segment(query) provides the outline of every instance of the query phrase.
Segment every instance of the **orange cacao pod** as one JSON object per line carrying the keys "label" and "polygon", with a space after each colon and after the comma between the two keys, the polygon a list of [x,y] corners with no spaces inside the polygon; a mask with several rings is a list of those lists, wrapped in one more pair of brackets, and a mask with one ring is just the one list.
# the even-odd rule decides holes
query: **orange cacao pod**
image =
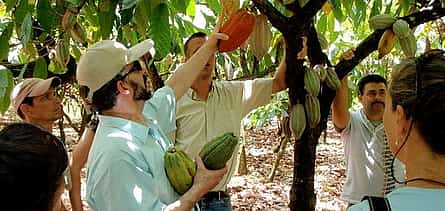
{"label": "orange cacao pod", "polygon": [[255,23],[253,31],[249,39],[249,43],[251,47],[251,49],[254,55],[259,59],[263,57],[268,51],[271,44],[272,37],[271,24],[267,21],[267,16],[263,15],[259,15],[255,16]]}
{"label": "orange cacao pod", "polygon": [[255,16],[247,11],[246,9],[240,9],[232,14],[228,20],[224,24],[219,31],[226,34],[229,36],[229,40],[220,40],[218,44],[218,50],[221,52],[226,52],[233,51],[244,43],[248,38],[251,33],[252,33],[255,21]]}

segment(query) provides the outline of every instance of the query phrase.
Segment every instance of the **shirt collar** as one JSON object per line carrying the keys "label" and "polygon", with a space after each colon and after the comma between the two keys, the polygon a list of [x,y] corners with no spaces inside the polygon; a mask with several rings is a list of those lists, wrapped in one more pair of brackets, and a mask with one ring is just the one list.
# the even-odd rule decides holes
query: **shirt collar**
{"label": "shirt collar", "polygon": [[135,137],[144,143],[148,140],[148,135],[152,133],[153,133],[151,127],[152,127],[154,123],[152,118],[144,117],[146,121],[148,126],[143,125],[133,121],[118,117],[109,116],[103,115],[99,115],[99,124],[117,129],[128,133]]}

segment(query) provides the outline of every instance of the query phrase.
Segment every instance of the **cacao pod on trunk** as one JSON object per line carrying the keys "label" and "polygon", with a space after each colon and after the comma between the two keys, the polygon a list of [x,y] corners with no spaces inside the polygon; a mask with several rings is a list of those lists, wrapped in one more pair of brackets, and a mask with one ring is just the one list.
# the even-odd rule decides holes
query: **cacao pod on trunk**
{"label": "cacao pod on trunk", "polygon": [[399,39],[400,39],[404,38],[408,36],[412,33],[408,23],[405,20],[399,19],[397,21],[396,20],[392,26],[392,30]]}
{"label": "cacao pod on trunk", "polygon": [[181,195],[188,191],[193,184],[193,178],[196,174],[196,169],[197,167],[195,162],[191,159],[181,150],[174,147],[170,147],[164,154],[164,167],[168,178],[171,184],[175,190],[177,192]]}
{"label": "cacao pod on trunk", "polygon": [[319,76],[321,81],[325,81],[325,80],[327,76],[327,69],[322,65],[319,64],[314,66],[314,71],[316,71],[317,72]]}
{"label": "cacao pod on trunk", "polygon": [[55,50],[55,60],[62,66],[66,66],[68,63],[70,58],[69,47],[68,41],[64,39],[59,39],[56,45]]}
{"label": "cacao pod on trunk", "polygon": [[200,156],[207,169],[214,170],[221,169],[225,167],[227,161],[231,158],[233,153],[235,149],[238,144],[239,140],[233,133],[227,132],[222,135],[212,139],[210,142],[206,143],[199,153],[199,157]]}
{"label": "cacao pod on trunk", "polygon": [[296,140],[299,140],[301,137],[306,127],[306,117],[304,107],[302,104],[299,103],[292,106],[290,116],[291,128],[293,133]]}
{"label": "cacao pod on trunk", "polygon": [[84,43],[88,40],[86,40],[86,35],[84,30],[80,24],[79,23],[75,23],[71,29],[70,31],[72,36],[74,40],[83,44]]}
{"label": "cacao pod on trunk", "polygon": [[318,98],[314,96],[307,95],[305,99],[305,106],[306,114],[308,122],[310,128],[315,128],[320,121],[321,117],[320,110],[320,104]]}
{"label": "cacao pod on trunk", "polygon": [[226,52],[233,51],[244,43],[248,38],[251,33],[252,33],[255,21],[255,16],[247,11],[247,10],[242,8],[233,13],[230,17],[223,25],[219,31],[226,34],[229,36],[229,40],[219,40],[218,47],[219,52]]}
{"label": "cacao pod on trunk", "polygon": [[260,59],[268,52],[270,45],[271,47],[272,36],[271,25],[268,21],[267,16],[263,15],[258,15],[256,16],[255,17],[255,23],[253,31],[251,35],[250,34],[249,42],[252,51],[255,56],[259,59]]}
{"label": "cacao pod on trunk", "polygon": [[372,30],[384,29],[390,27],[396,20],[396,18],[392,16],[387,14],[382,14],[384,15],[378,15],[374,16],[369,19],[369,25]]}
{"label": "cacao pod on trunk", "polygon": [[399,38],[399,42],[402,49],[404,53],[407,57],[414,57],[417,49],[416,39],[413,33],[411,32],[410,31],[409,35],[403,38]]}
{"label": "cacao pod on trunk", "polygon": [[326,84],[329,88],[333,90],[337,90],[341,85],[341,83],[334,69],[335,68],[329,67],[327,68],[327,72],[326,81],[325,79]]}
{"label": "cacao pod on trunk", "polygon": [[318,96],[320,88],[320,79],[318,75],[314,70],[310,68],[306,68],[304,75],[304,84],[307,91],[311,96]]}
{"label": "cacao pod on trunk", "polygon": [[380,59],[386,55],[394,48],[397,38],[392,30],[393,29],[386,29],[381,38],[380,39],[378,46],[378,54],[379,52],[378,58]]}

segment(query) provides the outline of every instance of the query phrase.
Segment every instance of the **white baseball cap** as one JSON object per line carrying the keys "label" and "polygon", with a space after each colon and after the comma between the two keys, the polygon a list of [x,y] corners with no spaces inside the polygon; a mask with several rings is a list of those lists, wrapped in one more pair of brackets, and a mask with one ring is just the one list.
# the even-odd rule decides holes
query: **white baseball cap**
{"label": "white baseball cap", "polygon": [[61,83],[61,79],[57,77],[52,77],[47,79],[33,78],[29,78],[25,79],[14,87],[10,97],[15,112],[17,112],[24,99],[27,97],[33,97],[40,96],[46,93],[50,88],[50,87],[54,87],[60,85]]}

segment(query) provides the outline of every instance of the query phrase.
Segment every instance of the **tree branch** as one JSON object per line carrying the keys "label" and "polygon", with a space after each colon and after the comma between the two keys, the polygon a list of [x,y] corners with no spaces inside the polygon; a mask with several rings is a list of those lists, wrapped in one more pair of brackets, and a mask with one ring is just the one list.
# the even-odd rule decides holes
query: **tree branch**
{"label": "tree branch", "polygon": [[281,32],[288,31],[287,28],[288,18],[283,15],[270,3],[266,0],[253,0],[253,1],[255,5],[260,11],[260,12],[268,17],[268,19],[272,24],[275,27]]}
{"label": "tree branch", "polygon": [[320,10],[326,1],[327,0],[312,0],[308,2],[301,11],[305,17],[309,17],[310,18],[315,17],[316,13]]}

